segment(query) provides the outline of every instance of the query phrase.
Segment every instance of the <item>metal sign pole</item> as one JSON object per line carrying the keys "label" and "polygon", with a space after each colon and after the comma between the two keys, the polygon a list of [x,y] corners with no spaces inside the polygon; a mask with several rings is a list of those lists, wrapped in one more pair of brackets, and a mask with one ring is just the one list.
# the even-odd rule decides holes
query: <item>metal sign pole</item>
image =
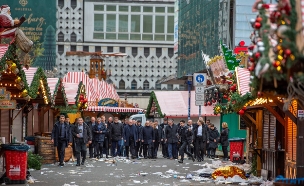
{"label": "metal sign pole", "polygon": [[199,105],[199,117],[201,117],[201,105]]}

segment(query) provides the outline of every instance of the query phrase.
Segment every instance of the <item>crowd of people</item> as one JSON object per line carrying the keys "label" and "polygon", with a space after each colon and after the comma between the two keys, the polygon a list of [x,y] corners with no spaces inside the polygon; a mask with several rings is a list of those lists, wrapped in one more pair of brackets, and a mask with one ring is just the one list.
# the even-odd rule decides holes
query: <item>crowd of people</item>
{"label": "crowd of people", "polygon": [[71,145],[73,149],[73,153],[77,160],[76,166],[84,165],[87,155],[87,149],[89,149],[89,158],[94,158],[98,159],[103,158],[118,157],[124,157],[134,159],[142,158],[147,159],[154,159],[158,158],[158,150],[161,145],[162,157],[172,160],[176,159],[180,156],[178,162],[183,164],[184,158],[184,154],[193,161],[197,160],[199,162],[204,161],[204,157],[215,158],[217,146],[221,143],[224,156],[224,160],[228,160],[228,154],[227,147],[229,146],[228,137],[229,131],[227,123],[222,122],[222,130],[220,133],[214,125],[208,120],[204,121],[201,117],[195,124],[191,119],[186,122],[182,120],[176,125],[172,119],[163,119],[163,123],[159,124],[157,120],[153,121],[147,121],[143,124],[139,121],[128,119],[120,121],[118,117],[109,117],[107,121],[104,115],[98,118],[92,117],[90,121],[85,123],[83,118],[77,118],[75,123],[71,124],[69,119],[62,114],[58,120],[54,125],[51,140],[57,148],[60,166],[64,165],[65,148]]}

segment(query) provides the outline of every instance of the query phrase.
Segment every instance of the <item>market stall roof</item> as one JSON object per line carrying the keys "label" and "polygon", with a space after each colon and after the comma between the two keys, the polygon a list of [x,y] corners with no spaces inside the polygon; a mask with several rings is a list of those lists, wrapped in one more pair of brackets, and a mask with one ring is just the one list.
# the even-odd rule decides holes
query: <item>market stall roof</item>
{"label": "market stall roof", "polygon": [[[187,117],[188,115],[188,91],[154,91],[156,92],[152,92],[146,114],[149,115],[150,113],[153,101],[155,102],[157,107],[157,111],[160,116],[169,117],[167,118]],[[191,117],[198,117],[199,115],[199,107],[195,105],[195,91],[191,91],[191,102],[190,106],[191,110]],[[214,115],[213,106],[201,106],[201,116],[220,116],[218,115]]]}
{"label": "market stall roof", "polygon": [[95,102],[105,98],[110,98],[115,100],[119,100],[119,96],[116,91],[115,87],[111,84],[109,84],[102,80],[101,82],[98,78],[90,79],[89,76],[84,72],[69,72],[63,77],[63,82],[68,83],[75,83],[79,84],[82,81],[86,88],[86,95],[89,102]]}
{"label": "market stall roof", "polygon": [[249,86],[250,80],[250,71],[246,68],[237,67],[235,73],[236,71],[236,74],[238,90],[241,95],[245,95],[248,92],[250,92],[250,84]]}
{"label": "market stall roof", "polygon": [[76,97],[79,86],[79,83],[73,83],[63,82],[63,83],[65,90],[67,96],[68,104],[75,104],[75,97]]}
{"label": "market stall roof", "polygon": [[89,106],[87,109],[87,111],[92,111],[109,112],[126,113],[134,113],[143,112],[143,109],[137,108],[130,108],[118,107],[114,107],[98,106]]}
{"label": "market stall roof", "polygon": [[7,44],[0,44],[0,60],[2,58],[8,49],[9,45]]}
{"label": "market stall roof", "polygon": [[58,105],[62,105],[67,106],[68,104],[67,98],[64,86],[63,87],[62,79],[60,78],[47,78],[47,80],[49,87],[51,96],[52,104],[58,106]]}

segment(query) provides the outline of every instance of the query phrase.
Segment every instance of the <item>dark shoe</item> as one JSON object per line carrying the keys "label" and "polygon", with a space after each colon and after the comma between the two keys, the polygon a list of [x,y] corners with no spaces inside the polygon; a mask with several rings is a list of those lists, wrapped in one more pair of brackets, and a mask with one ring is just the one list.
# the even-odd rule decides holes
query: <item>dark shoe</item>
{"label": "dark shoe", "polygon": [[81,162],[81,165],[84,165],[84,162]]}
{"label": "dark shoe", "polygon": [[147,157],[144,157],[144,159],[147,159]]}
{"label": "dark shoe", "polygon": [[61,163],[57,166],[64,166],[64,163]]}
{"label": "dark shoe", "polygon": [[196,160],[199,162],[201,162],[201,159]]}
{"label": "dark shoe", "polygon": [[80,164],[76,164],[76,166],[80,166]]}
{"label": "dark shoe", "polygon": [[183,160],[182,159],[177,162],[179,163],[183,163]]}
{"label": "dark shoe", "polygon": [[193,162],[195,162],[195,158],[193,156],[191,157]]}
{"label": "dark shoe", "polygon": [[105,157],[108,158],[108,155]]}
{"label": "dark shoe", "polygon": [[139,157],[143,157],[142,154],[139,154]]}

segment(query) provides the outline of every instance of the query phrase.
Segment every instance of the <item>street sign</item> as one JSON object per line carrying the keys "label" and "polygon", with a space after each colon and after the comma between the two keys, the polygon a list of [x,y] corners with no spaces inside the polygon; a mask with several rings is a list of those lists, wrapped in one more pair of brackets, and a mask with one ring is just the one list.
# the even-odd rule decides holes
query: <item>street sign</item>
{"label": "street sign", "polygon": [[195,96],[195,100],[198,101],[204,101],[204,93],[201,93],[197,94],[196,92]]}
{"label": "street sign", "polygon": [[204,105],[204,101],[195,101],[195,105],[198,106]]}
{"label": "street sign", "polygon": [[193,86],[197,86],[201,85],[202,86],[206,86],[207,78],[206,73],[194,73],[193,76]]}
{"label": "street sign", "polygon": [[204,93],[204,87],[202,86],[197,86],[196,85],[195,90],[196,95],[198,92],[198,94],[203,93]]}

